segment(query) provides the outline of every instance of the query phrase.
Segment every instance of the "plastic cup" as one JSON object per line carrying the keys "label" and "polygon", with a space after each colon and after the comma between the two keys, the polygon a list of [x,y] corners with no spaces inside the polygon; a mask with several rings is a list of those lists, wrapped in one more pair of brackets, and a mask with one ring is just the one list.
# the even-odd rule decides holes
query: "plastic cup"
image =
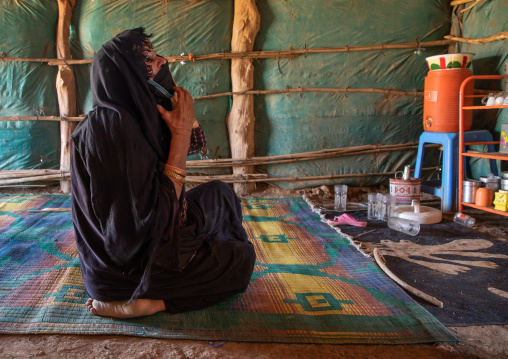
{"label": "plastic cup", "polygon": [[489,95],[484,97],[481,102],[483,105],[490,106],[494,106],[496,97],[496,94],[494,93],[490,93]]}
{"label": "plastic cup", "polygon": [[504,93],[500,93],[495,96],[494,105],[497,106],[502,106],[504,102],[505,98],[505,97]]}

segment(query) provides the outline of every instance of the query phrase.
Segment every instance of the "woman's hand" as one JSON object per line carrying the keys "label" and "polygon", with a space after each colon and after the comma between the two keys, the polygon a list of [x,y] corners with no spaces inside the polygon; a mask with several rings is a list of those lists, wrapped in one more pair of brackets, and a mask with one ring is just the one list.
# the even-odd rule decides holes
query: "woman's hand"
{"label": "woman's hand", "polygon": [[[165,164],[185,170],[187,154],[189,149],[192,127],[195,120],[194,114],[193,101],[188,91],[180,87],[174,87],[175,93],[175,97],[179,100],[174,104],[173,111],[166,111],[161,105],[156,105],[163,119],[171,131],[172,136],[168,158]],[[182,189],[182,184],[174,179],[171,179],[175,185],[175,190],[178,198],[180,197]]]}
{"label": "woman's hand", "polygon": [[190,136],[195,119],[193,103],[193,100],[188,91],[181,87],[174,87],[175,92],[178,100],[174,106],[173,111],[166,111],[161,105],[156,105],[163,119],[171,131],[173,137],[181,135],[184,136]]}

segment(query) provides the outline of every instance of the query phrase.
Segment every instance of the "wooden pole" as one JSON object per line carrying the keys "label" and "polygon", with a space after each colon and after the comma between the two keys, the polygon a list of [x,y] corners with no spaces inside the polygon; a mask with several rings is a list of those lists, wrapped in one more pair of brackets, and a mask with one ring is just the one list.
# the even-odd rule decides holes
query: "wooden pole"
{"label": "wooden pole", "polygon": [[[320,48],[311,48],[284,50],[264,51],[228,52],[216,53],[200,55],[192,55],[192,60],[189,55],[181,56],[163,56],[170,62],[209,60],[224,60],[238,58],[249,59],[274,58],[294,58],[303,55],[315,53],[355,52],[360,51],[383,51],[393,49],[399,49],[424,47],[423,48],[449,45],[455,41],[450,40],[434,40],[436,41],[421,42],[399,43],[359,46],[351,46]],[[0,61],[22,61],[47,63],[50,67],[64,64],[75,65],[90,64],[93,59],[66,59],[65,61],[61,59],[39,58],[20,58],[0,56]]]}
{"label": "wooden pole", "polygon": [[249,95],[284,94],[310,92],[324,92],[349,93],[375,93],[392,94],[404,96],[410,96],[415,97],[424,95],[424,92],[414,91],[407,91],[384,88],[385,89],[367,88],[348,88],[350,87],[342,88],[300,88],[291,89],[291,88],[272,90],[251,90],[234,92],[230,92],[208,95],[201,96],[193,98],[195,100],[211,99],[224,96]]}
{"label": "wooden pole", "polygon": [[[72,117],[78,114],[77,106],[76,85],[72,67],[67,64],[58,65],[58,71],[56,83],[60,115]],[[70,25],[72,14],[72,10],[77,0],[58,0],[59,17],[57,27],[57,34],[56,49],[58,59],[71,59],[70,44],[69,46]],[[60,126],[61,147],[60,168],[61,171],[69,171],[71,162],[71,143],[70,136],[76,127],[75,123],[65,121],[61,121]],[[70,179],[62,179],[60,183],[62,193],[70,193]]]}
{"label": "wooden pole", "polygon": [[[459,23],[460,20],[457,15],[458,15],[456,11],[458,7],[453,7],[451,11],[452,12],[451,21],[450,36],[462,36],[462,30]],[[456,42],[454,42],[448,45],[448,53],[454,53],[459,52],[457,49],[458,46]]]}
{"label": "wooden pole", "polygon": [[504,31],[494,35],[486,37],[481,38],[471,39],[453,36],[450,35],[444,36],[447,40],[448,39],[458,42],[461,42],[473,44],[481,44],[488,43],[496,41],[508,39],[508,31]]}
{"label": "wooden pole", "polygon": [[[246,175],[245,178],[239,178],[234,175],[224,176],[222,180],[223,182],[232,183],[241,183],[242,185],[255,182],[291,182],[332,180],[336,179],[369,177],[376,176],[392,176],[397,172],[393,171],[388,172],[366,173],[358,173],[339,175],[308,176],[296,177],[267,177],[259,175]],[[216,179],[216,176],[187,176],[185,181],[190,183],[207,182]],[[431,167],[427,168],[422,168],[422,171],[428,171],[430,170],[435,171],[439,169],[439,167]]]}
{"label": "wooden pole", "polygon": [[0,185],[9,184],[28,182],[39,181],[45,180],[43,181],[51,180],[66,179],[69,183],[70,181],[70,173],[68,172],[63,172],[59,174],[54,174],[46,175],[23,177],[7,179],[1,179],[0,181]]}
{"label": "wooden pole", "polygon": [[[228,116],[227,124],[229,136],[232,158],[248,158],[254,156],[254,126],[255,122],[254,113],[254,95],[242,94],[244,95],[234,95],[232,109]],[[234,12],[233,33],[231,47],[232,52],[247,52],[253,50],[254,42],[255,38],[260,27],[260,15],[256,5],[255,0],[235,0],[234,5],[235,9]],[[251,59],[240,59],[231,59],[231,79],[233,92],[240,92],[249,90],[253,88],[254,80],[254,67]],[[246,185],[235,184],[234,187],[235,192],[240,195],[246,195],[255,189],[255,183],[250,183]],[[254,166],[233,167],[233,173],[237,175],[249,174],[254,172]]]}
{"label": "wooden pole", "polygon": [[[237,175],[211,175],[203,176],[190,174],[186,178],[186,182],[191,183],[202,183],[214,180],[220,180],[227,183],[235,183],[245,185],[248,183],[265,182],[298,182],[305,181],[326,180],[350,178],[356,178],[376,176],[393,176],[396,172],[390,172],[366,173],[359,173],[339,175],[310,176],[298,177],[270,177],[266,174],[246,174],[241,176]],[[11,185],[17,183],[40,181],[58,180],[62,178],[70,178],[70,172],[64,172],[33,175],[29,175],[32,170],[27,170],[24,176],[20,174],[0,177],[0,185]],[[429,168],[422,168],[422,171],[436,171],[440,167],[431,167]]]}
{"label": "wooden pole", "polygon": [[[84,116],[69,117],[61,116],[63,117],[53,116],[10,116],[4,117],[0,116],[0,121],[62,121],[79,122],[83,120]],[[493,91],[488,92],[489,93]]]}
{"label": "wooden pole", "polygon": [[[231,167],[243,165],[253,165],[270,164],[302,161],[315,160],[327,158],[363,154],[376,152],[397,151],[408,151],[418,148],[418,142],[410,142],[406,143],[391,145],[368,145],[330,149],[284,155],[266,156],[245,158],[227,159],[215,159],[203,160],[187,161],[186,168],[204,168]],[[438,144],[428,144],[429,148],[441,146]]]}
{"label": "wooden pole", "polygon": [[33,176],[50,175],[54,174],[58,174],[62,173],[58,170],[38,169],[34,169],[32,170],[12,170],[0,171],[0,179],[7,179],[27,177]]}

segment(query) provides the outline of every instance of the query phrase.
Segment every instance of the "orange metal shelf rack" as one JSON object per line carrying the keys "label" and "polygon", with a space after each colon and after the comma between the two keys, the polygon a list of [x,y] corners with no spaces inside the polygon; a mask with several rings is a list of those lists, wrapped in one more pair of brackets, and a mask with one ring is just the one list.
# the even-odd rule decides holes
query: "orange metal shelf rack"
{"label": "orange metal shelf rack", "polygon": [[459,157],[458,190],[459,212],[463,212],[463,206],[466,206],[506,216],[508,216],[508,212],[500,211],[495,209],[494,206],[488,207],[479,206],[475,204],[467,203],[462,201],[463,194],[464,162],[462,156],[482,158],[504,160],[508,160],[508,153],[464,153],[464,145],[499,144],[499,141],[489,142],[484,142],[464,143],[464,129],[463,125],[464,111],[473,110],[477,110],[508,109],[508,105],[498,106],[464,106],[464,98],[469,97],[484,97],[484,95],[464,95],[464,89],[468,82],[476,80],[499,80],[506,77],[502,75],[484,75],[482,76],[472,76],[464,80],[460,88],[459,109]]}

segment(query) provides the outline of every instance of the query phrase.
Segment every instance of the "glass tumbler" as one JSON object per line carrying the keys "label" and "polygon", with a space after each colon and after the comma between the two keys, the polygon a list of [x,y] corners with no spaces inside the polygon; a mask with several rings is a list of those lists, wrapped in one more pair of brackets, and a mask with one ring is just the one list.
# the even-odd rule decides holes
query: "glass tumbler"
{"label": "glass tumbler", "polygon": [[368,219],[373,220],[373,219],[377,219],[377,193],[371,192],[372,193],[368,193],[368,211],[367,216],[368,214]]}
{"label": "glass tumbler", "polygon": [[407,219],[395,217],[391,217],[388,221],[388,227],[392,229],[412,236],[416,236],[419,233],[420,229],[420,225],[418,221],[415,221]]}
{"label": "glass tumbler", "polygon": [[337,211],[346,211],[347,195],[347,190],[348,186],[346,185],[335,185],[334,188],[335,195],[334,208]]}
{"label": "glass tumbler", "polygon": [[377,196],[376,205],[377,203],[377,214],[376,212],[377,217],[375,218],[382,220],[386,217],[386,204],[385,195],[381,193],[378,193]]}
{"label": "glass tumbler", "polygon": [[386,194],[384,197],[385,205],[384,203],[385,210],[385,214],[383,218],[382,219],[387,221],[390,217],[391,217],[396,205],[396,195]]}

